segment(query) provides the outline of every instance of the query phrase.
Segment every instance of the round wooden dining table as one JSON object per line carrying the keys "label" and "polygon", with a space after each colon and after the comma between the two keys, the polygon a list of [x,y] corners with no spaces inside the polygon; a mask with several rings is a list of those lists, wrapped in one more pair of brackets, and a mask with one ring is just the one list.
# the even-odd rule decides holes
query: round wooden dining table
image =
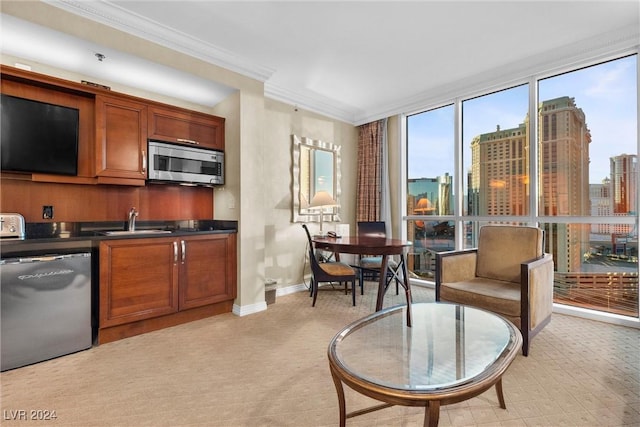
{"label": "round wooden dining table", "polygon": [[[379,285],[377,294],[376,311],[382,310],[384,296],[389,282],[387,278],[390,271],[394,278],[397,278],[405,291],[407,306],[409,309],[412,301],[410,287],[405,260],[405,250],[413,244],[409,241],[380,237],[373,237],[347,236],[335,238],[327,236],[314,236],[312,240],[316,249],[320,249],[334,253],[338,262],[340,253],[375,256],[381,256],[381,264],[379,278]],[[390,269],[389,264],[389,256],[398,255],[400,260],[396,269]],[[407,326],[411,327],[411,310],[407,309]]]}

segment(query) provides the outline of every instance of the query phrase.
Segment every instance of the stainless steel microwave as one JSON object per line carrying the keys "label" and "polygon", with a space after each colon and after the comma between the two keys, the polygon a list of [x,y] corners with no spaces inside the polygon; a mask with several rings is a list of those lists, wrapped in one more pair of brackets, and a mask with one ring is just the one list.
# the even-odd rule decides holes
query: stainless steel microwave
{"label": "stainless steel microwave", "polygon": [[186,183],[204,185],[219,185],[224,184],[224,153],[220,151],[172,144],[153,140],[149,140],[148,155],[148,181],[167,182]]}

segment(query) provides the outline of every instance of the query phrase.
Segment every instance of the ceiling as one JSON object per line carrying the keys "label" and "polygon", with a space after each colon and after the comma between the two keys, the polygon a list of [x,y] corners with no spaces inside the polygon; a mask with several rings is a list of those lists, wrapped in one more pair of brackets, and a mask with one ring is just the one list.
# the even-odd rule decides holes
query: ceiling
{"label": "ceiling", "polygon": [[[640,10],[638,1],[424,1],[346,1],[332,2],[284,1],[103,1],[45,0],[49,4],[265,82],[265,96],[354,124],[359,124],[422,106],[428,100],[473,87],[490,87],[494,80],[524,76],[534,70],[543,72],[560,63],[565,65],[574,58],[594,56],[618,46],[636,47],[640,38]],[[209,82],[210,90],[200,104],[212,106],[234,89]],[[81,45],[84,41],[60,33],[43,36],[50,42],[59,37],[65,46]],[[174,70],[141,61],[143,65],[170,72]],[[97,68],[105,65],[93,59],[84,66]],[[183,72],[179,77],[185,81],[192,78],[197,84],[199,79]],[[97,70],[84,69],[85,74],[94,76]],[[108,52],[106,62],[118,52]],[[3,50],[10,48],[4,41]]]}

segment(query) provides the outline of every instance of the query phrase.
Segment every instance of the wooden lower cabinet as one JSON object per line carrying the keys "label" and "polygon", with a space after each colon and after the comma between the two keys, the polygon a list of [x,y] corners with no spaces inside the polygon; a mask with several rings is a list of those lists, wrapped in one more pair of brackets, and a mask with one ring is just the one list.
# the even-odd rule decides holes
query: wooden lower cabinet
{"label": "wooden lower cabinet", "polygon": [[175,258],[176,239],[153,238],[151,239],[129,239],[106,241],[100,242],[100,328],[108,327],[173,313],[178,311],[178,272],[179,266]]}
{"label": "wooden lower cabinet", "polygon": [[[236,298],[236,292],[235,233],[232,238],[219,234],[215,237],[205,236],[196,236],[181,241],[181,257],[179,310],[187,309],[206,305]],[[232,253],[233,257],[228,256]]]}
{"label": "wooden lower cabinet", "polygon": [[137,238],[101,241],[100,246],[100,280],[99,323],[98,342],[103,343],[230,311],[237,293],[236,276],[236,233],[179,237]]}

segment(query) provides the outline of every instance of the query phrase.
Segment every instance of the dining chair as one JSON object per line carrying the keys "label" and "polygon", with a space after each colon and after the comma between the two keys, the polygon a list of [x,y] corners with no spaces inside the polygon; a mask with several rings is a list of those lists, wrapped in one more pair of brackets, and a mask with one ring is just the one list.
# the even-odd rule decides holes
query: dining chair
{"label": "dining chair", "polygon": [[315,305],[318,292],[318,287],[320,282],[334,282],[345,283],[345,291],[347,282],[351,282],[352,303],[355,307],[355,292],[356,272],[352,267],[344,263],[335,261],[331,262],[319,262],[310,233],[306,224],[302,224],[308,239],[309,253],[309,257],[312,273],[310,291],[313,298],[312,307],[316,306]]}
{"label": "dining chair", "polygon": [[[357,264],[353,266],[359,270],[359,282],[361,290],[361,294],[363,294],[364,280],[378,281],[382,262],[382,256],[364,255],[358,257]],[[387,238],[385,221],[359,221],[357,224],[357,233],[358,237]],[[399,277],[394,273],[398,266],[397,262],[390,258],[388,262],[387,282],[386,287],[394,278],[396,282],[396,294],[399,293]]]}

